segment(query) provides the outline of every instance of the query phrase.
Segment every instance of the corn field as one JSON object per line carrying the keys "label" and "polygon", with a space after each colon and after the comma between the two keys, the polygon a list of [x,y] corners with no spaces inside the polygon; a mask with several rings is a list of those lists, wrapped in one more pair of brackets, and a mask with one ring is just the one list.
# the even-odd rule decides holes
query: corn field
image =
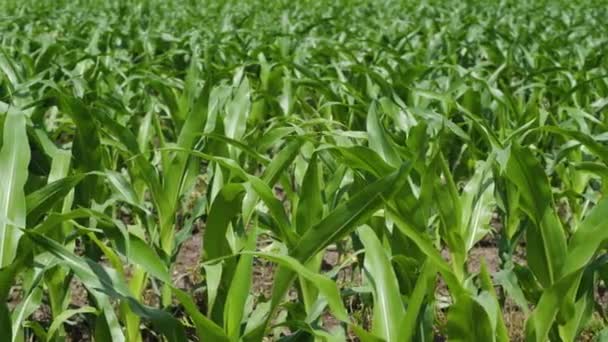
{"label": "corn field", "polygon": [[335,0],[272,1],[152,0],[3,0],[0,9],[0,341],[230,342],[413,341],[608,341],[608,98],[608,4],[599,0],[501,0],[481,1]]}

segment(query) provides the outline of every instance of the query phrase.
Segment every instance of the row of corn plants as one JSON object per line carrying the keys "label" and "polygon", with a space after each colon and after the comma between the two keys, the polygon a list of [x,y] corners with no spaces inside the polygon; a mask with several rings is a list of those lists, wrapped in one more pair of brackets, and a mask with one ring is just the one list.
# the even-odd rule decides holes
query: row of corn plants
{"label": "row of corn plants", "polygon": [[[1,3],[0,22],[0,328],[2,341],[390,341],[570,341],[607,338],[608,224],[608,56],[607,8],[602,1],[364,1],[230,1],[90,0],[41,2],[8,0]],[[182,255],[194,246],[195,261],[182,268]]]}

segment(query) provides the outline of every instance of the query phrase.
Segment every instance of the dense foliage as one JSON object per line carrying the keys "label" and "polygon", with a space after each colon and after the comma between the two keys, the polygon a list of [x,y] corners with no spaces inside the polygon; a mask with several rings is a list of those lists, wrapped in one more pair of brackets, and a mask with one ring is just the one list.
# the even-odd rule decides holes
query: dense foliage
{"label": "dense foliage", "polygon": [[[102,1],[5,1],[0,14],[0,337],[3,341],[62,340],[131,341],[155,340],[248,341],[433,341],[443,336],[455,341],[573,341],[581,337],[605,338],[608,214],[608,12],[605,1],[328,1],[164,1],[160,0]],[[187,246],[198,249],[186,272],[176,266]],[[271,273],[270,286],[259,275]]]}

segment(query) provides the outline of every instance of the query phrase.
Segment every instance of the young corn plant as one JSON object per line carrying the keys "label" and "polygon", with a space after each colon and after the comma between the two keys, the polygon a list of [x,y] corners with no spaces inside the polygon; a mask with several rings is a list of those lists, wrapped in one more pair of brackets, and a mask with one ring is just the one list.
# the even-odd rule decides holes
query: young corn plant
{"label": "young corn plant", "polygon": [[491,2],[317,1],[271,4],[258,0],[227,3],[212,1],[6,1],[0,16],[0,329],[7,341],[390,341],[552,341],[601,340],[608,335],[605,292],[608,275],[606,266],[608,165],[608,90],[605,19],[608,8],[600,1]]}

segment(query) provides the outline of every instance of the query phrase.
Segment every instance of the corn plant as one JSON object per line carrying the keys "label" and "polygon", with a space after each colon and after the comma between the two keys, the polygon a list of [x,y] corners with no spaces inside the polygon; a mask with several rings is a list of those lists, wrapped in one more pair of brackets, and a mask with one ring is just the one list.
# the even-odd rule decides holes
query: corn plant
{"label": "corn plant", "polygon": [[2,5],[0,30],[0,328],[6,341],[438,341],[552,341],[603,340],[608,336],[606,303],[608,220],[608,100],[606,6],[600,1],[380,1],[236,1],[6,1]]}

